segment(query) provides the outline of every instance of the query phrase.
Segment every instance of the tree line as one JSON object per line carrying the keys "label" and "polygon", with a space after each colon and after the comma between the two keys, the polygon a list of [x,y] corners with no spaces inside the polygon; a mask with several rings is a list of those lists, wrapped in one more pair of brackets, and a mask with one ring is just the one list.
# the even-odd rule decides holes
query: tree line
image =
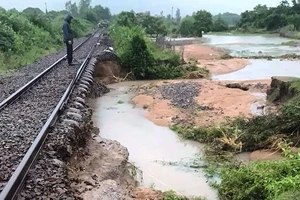
{"label": "tree line", "polygon": [[283,28],[288,28],[286,29],[291,30],[300,31],[300,6],[299,1],[293,0],[290,4],[288,0],[284,0],[276,7],[268,7],[265,5],[258,5],[252,10],[243,12],[241,15],[241,18],[238,24],[239,28],[247,32],[252,32],[260,30],[263,31],[278,31]]}
{"label": "tree line", "polygon": [[71,13],[75,18],[72,23],[72,27],[75,37],[83,36],[90,32],[97,22],[101,20],[111,20],[112,16],[109,8],[103,7],[100,5],[93,7],[90,6],[91,0],[80,0],[79,5],[78,6],[70,1],[66,2],[65,6],[65,10],[59,11],[49,11],[47,10],[43,11],[38,8],[27,8],[22,11],[18,11],[15,9],[6,10],[0,7],[0,71],[1,71],[31,63],[42,56],[61,49],[63,45],[62,36],[62,23],[66,14]]}

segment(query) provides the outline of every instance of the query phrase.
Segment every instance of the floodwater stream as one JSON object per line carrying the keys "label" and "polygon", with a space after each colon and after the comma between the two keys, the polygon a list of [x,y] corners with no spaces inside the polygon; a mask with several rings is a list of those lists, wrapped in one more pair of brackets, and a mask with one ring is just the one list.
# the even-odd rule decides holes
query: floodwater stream
{"label": "floodwater stream", "polygon": [[231,35],[233,36],[227,35],[206,35],[203,37],[207,40],[206,44],[211,45],[229,50],[230,54],[235,57],[254,56],[279,56],[287,54],[296,54],[300,55],[300,48],[292,46],[285,46],[281,44],[285,42],[292,41],[292,39],[282,38],[283,37],[267,36],[237,36]]}
{"label": "floodwater stream", "polygon": [[110,85],[112,91],[99,99],[91,100],[90,104],[94,111],[93,119],[95,123],[100,129],[100,133],[102,137],[118,141],[129,150],[129,161],[135,165],[138,169],[142,171],[143,177],[143,181],[141,185],[147,187],[152,187],[164,191],[171,190],[175,191],[179,194],[185,195],[190,197],[197,196],[205,197],[209,200],[216,200],[217,196],[216,191],[210,187],[203,171],[199,166],[199,162],[195,163],[195,158],[201,156],[202,152],[202,146],[198,143],[181,139],[181,138],[167,127],[158,126],[148,120],[144,116],[146,111],[140,108],[135,108],[130,101],[135,93],[129,91],[131,84],[137,85],[142,82],[128,82]]}
{"label": "floodwater stream", "polygon": [[[95,125],[99,127],[101,136],[110,139],[119,141],[123,146],[127,147],[130,154],[129,161],[142,171],[143,179],[140,186],[151,187],[164,191],[168,190],[172,190],[178,193],[189,197],[198,196],[206,197],[207,200],[216,200],[218,199],[216,190],[210,187],[204,172],[199,161],[195,164],[195,158],[201,158],[203,148],[200,144],[191,141],[183,140],[175,133],[167,127],[158,126],[148,120],[144,116],[146,111],[141,108],[136,108],[130,101],[135,93],[129,89],[134,85],[142,84],[145,82],[127,82],[110,85],[111,92],[98,99],[90,100],[90,105],[93,109],[93,118]],[[208,44],[226,48],[230,50],[232,54],[242,55],[242,51],[248,55],[253,54],[261,54],[283,55],[291,52],[300,54],[300,49],[293,47],[282,46],[279,44],[290,40],[277,37],[249,36],[204,36],[208,38]],[[214,80],[249,80],[266,79],[272,76],[300,76],[300,61],[285,61],[275,60],[271,61],[263,60],[250,60],[250,64],[246,67],[238,71],[213,77]],[[258,115],[261,113],[255,113],[258,105],[254,104],[250,108],[254,114]],[[265,98],[263,93],[252,94]]]}
{"label": "floodwater stream", "polygon": [[233,81],[240,80],[238,81],[245,80],[253,80],[268,79],[273,76],[292,76],[299,77],[300,75],[300,61],[285,61],[275,60],[275,59],[271,61],[265,60],[249,60],[250,64],[244,68],[240,70],[231,73],[220,75],[218,75],[211,78],[214,80],[228,80]]}

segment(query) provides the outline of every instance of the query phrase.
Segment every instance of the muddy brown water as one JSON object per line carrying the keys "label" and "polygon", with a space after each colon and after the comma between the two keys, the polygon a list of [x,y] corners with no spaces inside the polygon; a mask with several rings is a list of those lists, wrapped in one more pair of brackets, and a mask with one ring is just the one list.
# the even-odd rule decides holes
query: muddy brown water
{"label": "muddy brown water", "polygon": [[217,199],[217,192],[208,185],[207,179],[202,168],[198,168],[199,162],[195,163],[195,158],[201,156],[202,152],[202,146],[198,143],[181,139],[177,134],[172,131],[167,127],[158,126],[148,120],[144,116],[146,111],[140,108],[136,108],[130,101],[134,94],[133,92],[129,92],[131,85],[136,85],[144,83],[142,82],[128,82],[110,85],[113,91],[98,99],[90,100],[90,104],[94,111],[93,118],[94,124],[100,128],[100,135],[105,138],[119,141],[123,146],[127,147],[130,154],[129,161],[141,170],[143,179],[140,186],[151,187],[164,191],[171,190],[175,191],[179,194],[185,195],[189,197],[198,196],[206,197],[209,200],[213,200]]}
{"label": "muddy brown water", "polygon": [[255,35],[204,35],[203,38],[206,44],[211,45],[222,48],[228,49],[231,55],[239,57],[240,56],[258,56],[262,55],[267,56],[279,56],[287,54],[300,54],[300,50],[299,47],[291,46],[285,46],[280,44],[290,41],[294,41],[296,40],[280,37],[275,36]]}
{"label": "muddy brown water", "polygon": [[273,76],[289,76],[300,77],[300,61],[293,61],[285,60],[281,61],[277,59],[271,61],[265,60],[250,60],[250,64],[244,68],[234,72],[226,74],[214,76],[211,78],[214,80],[228,80],[233,81],[240,80],[238,81],[246,80],[250,80],[269,79]]}

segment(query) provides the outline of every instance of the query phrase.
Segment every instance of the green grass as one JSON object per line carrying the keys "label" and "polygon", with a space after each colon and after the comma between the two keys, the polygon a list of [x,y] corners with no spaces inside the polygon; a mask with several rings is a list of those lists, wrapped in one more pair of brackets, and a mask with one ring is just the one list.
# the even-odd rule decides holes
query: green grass
{"label": "green grass", "polygon": [[293,40],[291,41],[281,43],[281,45],[286,46],[297,46],[298,44],[298,42]]}
{"label": "green grass", "polygon": [[227,168],[222,170],[221,175],[221,183],[218,190],[220,196],[222,200],[273,200],[277,198],[282,199],[280,196],[289,191],[299,190],[298,186],[300,185],[300,160],[298,154],[297,158],[291,159],[286,159],[278,161],[251,163],[249,165],[236,168]]}
{"label": "green grass", "polygon": [[201,197],[189,198],[185,197],[177,194],[173,191],[167,191],[163,193],[163,199],[166,200],[204,200],[206,199]]}
{"label": "green grass", "polygon": [[124,104],[124,101],[120,100],[116,103],[120,104]]}

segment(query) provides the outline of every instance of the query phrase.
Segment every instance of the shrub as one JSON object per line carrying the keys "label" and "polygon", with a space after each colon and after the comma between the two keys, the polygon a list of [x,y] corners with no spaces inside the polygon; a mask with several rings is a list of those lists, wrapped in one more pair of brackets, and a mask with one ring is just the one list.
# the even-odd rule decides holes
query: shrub
{"label": "shrub", "polygon": [[156,44],[152,42],[147,38],[145,33],[143,29],[139,26],[128,27],[124,26],[120,26],[114,23],[109,29],[110,35],[114,42],[116,48],[116,52],[121,61],[121,65],[124,70],[133,72],[135,79],[167,79],[176,78],[183,75],[182,69],[180,65],[180,56],[170,50],[164,50],[159,48]]}
{"label": "shrub", "polygon": [[223,169],[221,172],[221,183],[218,190],[220,196],[222,200],[272,200],[278,197],[284,193],[293,190],[298,189],[300,182],[300,161],[299,157],[292,159],[284,159],[284,160],[268,162],[252,163],[246,166],[241,167],[237,169],[229,168]]}

